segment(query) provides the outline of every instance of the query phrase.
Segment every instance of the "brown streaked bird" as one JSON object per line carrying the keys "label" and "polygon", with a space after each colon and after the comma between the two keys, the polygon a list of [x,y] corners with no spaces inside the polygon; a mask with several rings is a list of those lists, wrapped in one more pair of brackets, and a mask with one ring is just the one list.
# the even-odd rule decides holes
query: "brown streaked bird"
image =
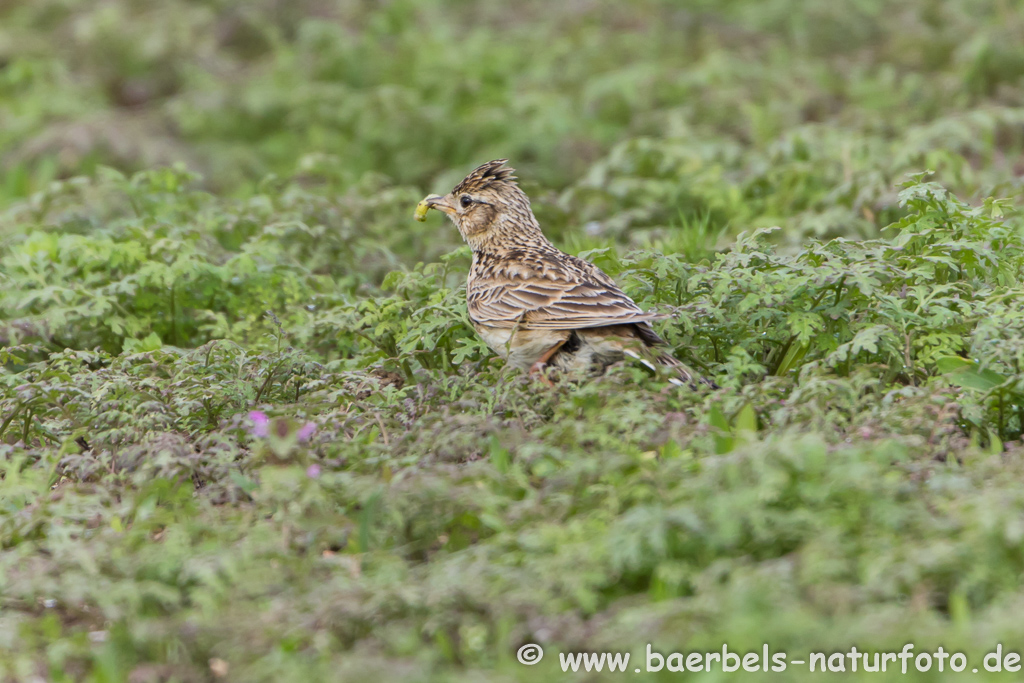
{"label": "brown streaked bird", "polygon": [[537,375],[549,365],[563,371],[602,369],[628,355],[654,370],[652,360],[674,369],[676,376],[669,379],[675,384],[690,386],[700,379],[662,347],[666,344],[652,328],[649,321],[662,316],[644,311],[595,265],[557,249],[543,234],[526,195],[518,186],[513,171],[502,158],[477,167],[447,195],[430,195],[418,204],[414,218],[423,221],[429,208],[440,210],[452,220],[474,253],[467,283],[468,312],[475,329],[492,350],[513,366]]}

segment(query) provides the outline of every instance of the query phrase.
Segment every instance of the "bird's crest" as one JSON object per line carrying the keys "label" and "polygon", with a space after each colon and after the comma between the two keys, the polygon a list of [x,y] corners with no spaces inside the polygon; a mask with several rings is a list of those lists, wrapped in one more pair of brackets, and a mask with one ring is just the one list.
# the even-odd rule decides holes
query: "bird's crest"
{"label": "bird's crest", "polygon": [[515,186],[516,177],[513,169],[505,166],[507,159],[498,159],[483,164],[468,174],[451,192],[455,195],[466,192],[475,192],[496,185],[508,185]]}

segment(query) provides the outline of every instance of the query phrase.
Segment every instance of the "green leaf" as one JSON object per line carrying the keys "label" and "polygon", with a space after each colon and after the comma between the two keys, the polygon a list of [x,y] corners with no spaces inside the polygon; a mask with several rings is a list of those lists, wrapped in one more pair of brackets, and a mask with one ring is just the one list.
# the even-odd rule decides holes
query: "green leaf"
{"label": "green leaf", "polygon": [[790,345],[785,355],[780,362],[775,374],[778,376],[784,375],[794,368],[798,366],[809,350],[809,345],[795,343]]}
{"label": "green leaf", "polygon": [[940,373],[944,374],[951,382],[960,387],[983,391],[989,391],[1003,384],[1007,381],[1006,377],[990,369],[981,369],[978,363],[956,356],[946,356],[937,359],[936,365]]}
{"label": "green leaf", "polygon": [[725,415],[717,404],[712,405],[708,413],[708,424],[717,429],[728,432],[729,430],[729,423]]}
{"label": "green leaf", "polygon": [[509,468],[511,459],[509,451],[501,445],[496,436],[492,436],[490,444],[490,460],[493,467],[499,472],[503,474],[507,472]]}
{"label": "green leaf", "polygon": [[756,432],[758,428],[758,421],[756,412],[751,403],[746,403],[739,411],[735,419],[735,427],[738,432]]}
{"label": "green leaf", "polygon": [[714,428],[713,438],[715,445],[715,452],[718,454],[725,454],[731,452],[735,445],[735,439],[726,416],[718,405],[713,405],[709,411],[708,416],[708,422],[710,426]]}
{"label": "green leaf", "polygon": [[250,494],[259,488],[259,484],[253,480],[241,474],[238,470],[233,469],[229,471],[229,477],[231,481],[247,494]]}

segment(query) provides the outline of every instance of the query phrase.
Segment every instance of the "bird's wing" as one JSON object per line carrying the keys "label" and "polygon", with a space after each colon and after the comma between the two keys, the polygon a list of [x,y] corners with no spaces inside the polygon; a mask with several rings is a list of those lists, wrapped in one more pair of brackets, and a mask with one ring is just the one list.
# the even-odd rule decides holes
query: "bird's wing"
{"label": "bird's wing", "polygon": [[532,254],[514,253],[500,259],[484,260],[474,264],[467,292],[470,318],[476,323],[494,327],[532,329],[575,329],[644,322],[663,317],[656,314],[644,312],[604,273],[594,265],[573,256],[557,252],[553,254]]}

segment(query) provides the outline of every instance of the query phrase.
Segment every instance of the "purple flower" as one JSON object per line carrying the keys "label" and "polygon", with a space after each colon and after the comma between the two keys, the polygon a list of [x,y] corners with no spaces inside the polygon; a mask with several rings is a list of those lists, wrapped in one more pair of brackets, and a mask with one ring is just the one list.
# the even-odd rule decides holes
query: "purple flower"
{"label": "purple flower", "polygon": [[268,431],[269,419],[266,414],[261,411],[251,411],[248,415],[249,419],[252,420],[253,424],[249,431],[252,436],[261,437],[268,437]]}
{"label": "purple flower", "polygon": [[306,471],[306,475],[310,478],[315,479],[319,477],[321,473],[321,467],[317,464],[311,464]]}
{"label": "purple flower", "polygon": [[308,422],[300,428],[297,433],[297,438],[299,442],[305,442],[309,440],[315,432],[317,428],[316,422]]}

